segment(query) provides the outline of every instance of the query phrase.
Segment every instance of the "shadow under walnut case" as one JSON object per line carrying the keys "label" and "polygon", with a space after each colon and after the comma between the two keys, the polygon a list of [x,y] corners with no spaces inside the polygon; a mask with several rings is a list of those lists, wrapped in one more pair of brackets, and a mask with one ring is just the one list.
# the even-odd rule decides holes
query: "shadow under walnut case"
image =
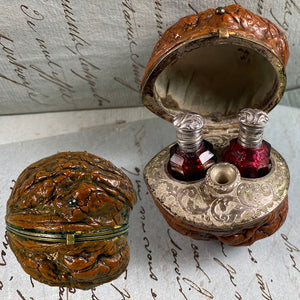
{"label": "shadow under walnut case", "polygon": [[239,5],[231,5],[223,8],[212,9],[182,18],[165,32],[154,48],[141,84],[142,97],[144,105],[157,115],[171,122],[180,111],[191,111],[202,115],[205,119],[204,138],[212,144],[218,157],[218,163],[208,171],[205,178],[194,182],[185,182],[174,179],[167,171],[170,145],[155,156],[145,167],[144,176],[148,188],[157,206],[170,226],[179,232],[196,239],[216,239],[233,246],[248,245],[275,232],[283,223],[287,215],[288,203],[289,170],[283,158],[275,149],[271,148],[271,157],[272,169],[268,175],[255,179],[242,178],[237,169],[230,164],[222,163],[222,154],[229,144],[230,140],[238,136],[238,126],[237,115],[240,110],[247,107],[259,109],[268,112],[279,102],[284,92],[286,84],[285,68],[289,54],[288,45],[284,34],[268,20],[252,13]]}

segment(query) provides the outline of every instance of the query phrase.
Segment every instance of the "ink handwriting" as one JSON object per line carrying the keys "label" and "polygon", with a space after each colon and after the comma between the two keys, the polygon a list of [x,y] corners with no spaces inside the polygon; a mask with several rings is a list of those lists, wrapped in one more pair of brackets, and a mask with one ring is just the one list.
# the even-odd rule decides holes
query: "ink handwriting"
{"label": "ink handwriting", "polygon": [[199,287],[196,283],[185,277],[182,278],[183,282],[184,282],[188,285],[189,289],[193,289],[199,293],[205,296],[209,299],[213,299],[214,297],[209,291],[203,288]]}
{"label": "ink handwriting", "polygon": [[143,206],[141,206],[140,209],[140,214],[141,224],[143,231],[144,235],[143,240],[145,243],[144,242],[144,247],[146,250],[148,262],[149,276],[152,279],[156,281],[158,281],[158,279],[153,270],[152,259],[153,261],[152,255],[152,251],[150,247],[150,243],[149,239],[146,235],[145,222],[146,219],[145,210]]}
{"label": "ink handwriting", "polygon": [[114,77],[113,79],[115,79],[113,80],[119,83],[123,86],[126,87],[131,90],[137,93],[139,93],[139,89],[132,86],[128,83],[122,79],[118,77]]}
{"label": "ink handwriting", "polygon": [[240,292],[235,291],[235,298],[239,300],[242,300],[242,296],[238,293]]}
{"label": "ink handwriting", "polygon": [[[56,85],[60,94],[61,98],[64,102],[69,103],[72,99],[72,87],[69,83],[67,88],[60,84],[63,80],[59,78],[65,78],[64,73],[61,65],[54,61],[47,46],[45,39],[41,35],[43,34],[40,33],[36,24],[39,23],[45,19],[45,16],[37,10],[21,4],[20,8],[24,15],[26,19],[27,25],[33,30],[36,35],[35,40],[43,55],[46,61],[48,66],[51,70],[50,74],[47,74],[47,71],[41,69],[32,63],[30,66],[30,68],[37,72],[38,72],[39,76],[48,82]],[[37,96],[37,94],[31,92],[30,97],[31,99],[36,101],[37,100],[32,98]],[[46,98],[49,97],[40,93],[39,94]]]}
{"label": "ink handwriting", "polygon": [[257,280],[261,291],[262,293],[263,298],[268,299],[266,300],[271,300],[273,299],[270,293],[268,285],[263,280],[263,276],[258,273],[256,273]]}
{"label": "ink handwriting", "polygon": [[86,57],[83,53],[84,48],[91,46],[91,43],[85,39],[80,31],[79,25],[72,7],[69,0],[61,0],[61,6],[62,6],[65,19],[67,25],[68,33],[73,43],[73,49],[67,46],[65,46],[73,55],[77,56],[82,71],[77,71],[72,68],[71,71],[74,75],[82,80],[87,83],[92,93],[93,98],[97,101],[99,106],[102,106],[104,102],[108,103],[111,101],[101,96],[100,96],[97,90],[96,84],[98,80],[96,73],[100,71],[100,68],[94,64],[91,60]]}
{"label": "ink handwriting", "polygon": [[75,294],[76,292],[76,288],[70,287],[69,289],[68,287],[68,292],[72,294]]}
{"label": "ink handwriting", "polygon": [[122,300],[126,300],[126,298],[129,299],[130,297],[130,295],[128,291],[124,288],[123,291],[122,291],[112,283],[111,282],[111,286],[116,290],[117,290],[122,297]]}
{"label": "ink handwriting", "polygon": [[[16,289],[17,293],[22,300],[26,300],[26,299],[23,295],[20,290],[17,289],[17,291]],[[32,297],[28,298],[31,300],[34,300],[34,298]]]}
{"label": "ink handwriting", "polygon": [[96,288],[95,287],[91,289],[92,295],[91,299],[94,300],[100,300],[95,294]]}
{"label": "ink handwriting", "polygon": [[151,294],[153,299],[155,300],[157,296],[157,295],[153,290],[151,287]]}
{"label": "ink handwriting", "polygon": [[234,281],[236,273],[236,271],[233,267],[228,264],[227,265],[226,267],[218,258],[215,257],[213,258],[215,262],[216,262],[227,271],[228,274],[231,282],[233,285],[234,286],[236,287],[237,284]]}
{"label": "ink handwriting", "polygon": [[193,7],[191,3],[188,3],[189,8],[197,15],[198,15],[198,11]]}
{"label": "ink handwriting", "polygon": [[252,254],[252,250],[249,248],[248,247],[248,252],[251,260],[253,263],[257,263],[257,260],[254,258]]}
{"label": "ink handwriting", "polygon": [[285,234],[281,234],[282,239],[285,241],[284,244],[286,247],[286,249],[289,253],[290,259],[291,259],[293,263],[292,267],[299,272],[300,272],[300,270],[298,266],[297,265],[295,257],[292,253],[300,252],[299,248],[298,248],[290,242],[288,238]]}
{"label": "ink handwriting", "polygon": [[161,39],[163,32],[163,18],[161,14],[162,10],[162,2],[160,0],[156,0],[158,1],[155,1],[155,11],[156,27],[159,39],[160,37]]}
{"label": "ink handwriting", "polygon": [[[229,276],[230,281],[233,286],[236,287],[237,287],[237,285],[235,281],[236,270],[230,265],[228,263],[226,267],[225,264],[218,259],[219,258],[214,257],[213,260],[226,270]],[[239,297],[238,299],[241,299],[241,296],[237,290],[235,290],[235,296],[236,298]]]}
{"label": "ink handwriting", "polygon": [[59,287],[59,300],[63,300],[63,296],[65,291],[65,288],[61,287]]}
{"label": "ink handwriting", "polygon": [[38,94],[34,88],[32,86],[28,78],[28,71],[27,67],[19,62],[18,61],[15,54],[14,45],[14,40],[0,33],[0,48],[2,45],[2,49],[5,54],[8,61],[13,67],[14,72],[17,78],[9,77],[4,74],[0,74],[0,78],[2,78],[14,84],[15,85],[22,87],[26,89],[27,95],[31,100],[39,104],[43,104],[37,100],[36,97]]}
{"label": "ink handwriting", "polygon": [[224,242],[223,244],[223,242],[220,242],[222,251],[222,253],[226,258],[227,256],[225,252]]}
{"label": "ink handwriting", "polygon": [[122,2],[123,10],[123,15],[126,27],[126,33],[127,39],[129,42],[129,50],[131,65],[133,73],[134,81],[136,87],[135,89],[139,90],[141,79],[141,69],[142,69],[146,68],[139,61],[139,56],[135,50],[138,45],[137,42],[137,35],[138,37],[136,20],[135,16],[136,12],[133,6],[133,4],[131,0],[125,0]]}
{"label": "ink handwriting", "polygon": [[211,282],[211,280],[209,276],[207,274],[202,268],[200,265],[199,259],[200,255],[198,249],[198,248],[192,241],[191,246],[193,250],[193,256],[194,260],[196,263],[196,269],[200,270],[206,277],[207,278],[209,283]]}
{"label": "ink handwriting", "polygon": [[21,5],[20,8],[22,12],[26,17],[27,21],[27,25],[35,32],[36,32],[36,26],[35,22],[44,20],[44,17],[38,10],[32,9],[29,7],[25,5]]}
{"label": "ink handwriting", "polygon": [[34,287],[33,278],[30,276],[30,282],[33,289]]}
{"label": "ink handwriting", "polygon": [[8,247],[8,239],[7,232],[5,232],[4,237],[5,241],[2,242],[2,244],[5,250],[2,249],[1,252],[1,258],[2,262],[0,262],[0,266],[6,266],[6,264],[7,264],[5,259],[6,253],[5,249],[6,251]]}
{"label": "ink handwriting", "polygon": [[[210,292],[204,288],[202,288],[190,279],[181,275],[180,266],[178,259],[178,251],[182,251],[182,248],[175,241],[171,236],[170,233],[170,229],[168,229],[167,232],[170,241],[172,245],[172,247],[170,250],[172,255],[174,267],[174,269],[176,276],[176,281],[178,286],[178,290],[180,293],[184,298],[184,299],[188,300],[186,293],[184,291],[182,283],[186,283],[185,284],[188,289],[189,290],[193,290],[204,296],[205,296],[209,299],[213,299],[214,297],[211,292]],[[196,258],[196,264],[198,261],[197,253],[194,252],[194,258]],[[198,248],[193,247],[197,252]]]}
{"label": "ink handwriting", "polygon": [[140,174],[140,169],[137,167],[134,168],[134,172],[132,171],[130,171],[123,167],[121,167],[121,169],[132,175],[137,176],[141,175]]}
{"label": "ink handwriting", "polygon": [[137,185],[137,195],[139,200],[141,201],[142,200],[141,193],[141,180],[135,180],[135,181]]}
{"label": "ink handwriting", "polygon": [[294,12],[300,14],[300,8],[296,3],[294,0],[286,0],[284,3],[283,15],[283,19],[281,20],[275,15],[272,8],[270,8],[270,13],[275,21],[276,21],[277,25],[281,27],[283,30],[288,31],[289,29],[289,16],[292,16]]}
{"label": "ink handwriting", "polygon": [[257,7],[257,12],[258,14],[262,14],[263,10],[264,0],[258,0]]}

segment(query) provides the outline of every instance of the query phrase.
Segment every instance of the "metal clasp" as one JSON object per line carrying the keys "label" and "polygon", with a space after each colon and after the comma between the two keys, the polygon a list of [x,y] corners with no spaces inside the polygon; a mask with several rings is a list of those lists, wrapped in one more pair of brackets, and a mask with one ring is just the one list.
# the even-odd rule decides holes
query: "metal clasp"
{"label": "metal clasp", "polygon": [[69,245],[74,245],[75,243],[75,234],[67,234],[66,239],[66,244]]}
{"label": "metal clasp", "polygon": [[229,38],[229,32],[227,28],[219,28],[218,31],[219,38],[221,38],[225,39]]}

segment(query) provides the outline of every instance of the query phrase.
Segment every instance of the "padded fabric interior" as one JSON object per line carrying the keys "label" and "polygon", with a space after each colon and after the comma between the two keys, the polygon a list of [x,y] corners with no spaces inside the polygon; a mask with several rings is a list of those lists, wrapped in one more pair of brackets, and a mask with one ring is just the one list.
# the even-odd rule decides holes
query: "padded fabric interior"
{"label": "padded fabric interior", "polygon": [[158,77],[155,83],[155,89],[158,96],[166,108],[192,111],[200,114],[206,118],[216,122],[226,119],[233,119],[237,117],[237,113],[243,108],[248,107],[263,109],[272,95],[277,87],[277,78],[275,70],[265,57],[261,55],[256,51],[243,47],[230,44],[218,44],[220,45],[207,46],[195,49],[186,53],[172,64],[167,67]]}

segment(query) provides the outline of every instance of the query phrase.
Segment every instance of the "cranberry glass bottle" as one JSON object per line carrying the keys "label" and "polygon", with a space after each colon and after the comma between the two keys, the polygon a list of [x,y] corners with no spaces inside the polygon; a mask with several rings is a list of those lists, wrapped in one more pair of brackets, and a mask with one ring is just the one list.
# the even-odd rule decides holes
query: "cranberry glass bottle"
{"label": "cranberry glass bottle", "polygon": [[267,113],[257,109],[251,109],[247,108],[242,110],[241,110],[238,116],[240,129],[238,137],[232,140],[231,140],[229,148],[223,153],[223,160],[233,164],[238,168],[242,177],[251,178],[258,178],[267,175],[271,168],[270,153],[271,145],[263,139],[264,128],[269,119]]}
{"label": "cranberry glass bottle", "polygon": [[168,165],[168,171],[176,179],[184,181],[192,181],[200,179],[204,177],[208,168],[216,162],[216,157],[213,152],[213,146],[208,142],[203,139],[202,132],[204,124],[204,120],[199,114],[187,112],[177,114],[173,122],[176,129],[177,142],[170,150],[170,157]]}

